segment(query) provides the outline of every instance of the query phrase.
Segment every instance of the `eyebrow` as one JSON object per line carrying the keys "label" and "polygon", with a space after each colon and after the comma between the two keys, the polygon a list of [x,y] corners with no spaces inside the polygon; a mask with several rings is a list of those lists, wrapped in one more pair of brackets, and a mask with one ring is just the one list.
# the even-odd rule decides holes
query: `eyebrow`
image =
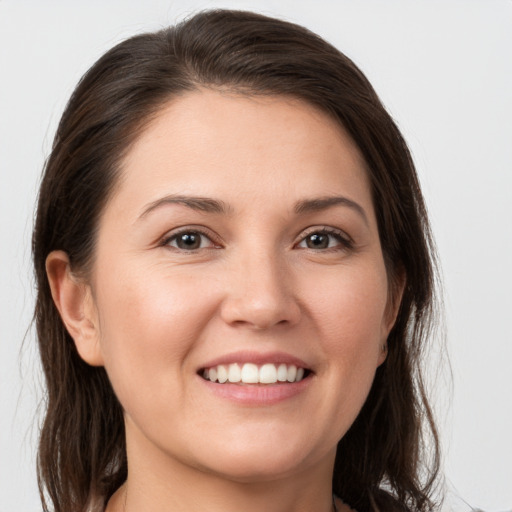
{"label": "eyebrow", "polygon": [[[223,201],[211,198],[197,196],[169,195],[148,204],[139,217],[140,220],[145,217],[154,210],[164,205],[171,204],[177,204],[182,205],[194,210],[207,213],[224,214],[232,213],[232,208]],[[299,200],[294,206],[294,210],[297,215],[322,211],[337,206],[344,206],[352,209],[361,216],[365,223],[368,225],[368,218],[363,207],[356,202],[344,196],[329,196],[317,198]]]}
{"label": "eyebrow", "polygon": [[362,217],[367,226],[369,223],[368,218],[364,209],[360,204],[346,197],[340,196],[328,196],[319,198],[309,199],[298,201],[295,206],[295,213],[300,214],[309,213],[322,211],[338,205],[348,207],[352,209]]}
{"label": "eyebrow", "polygon": [[146,206],[139,218],[140,219],[145,217],[154,210],[164,205],[171,204],[179,204],[187,207],[191,209],[207,213],[227,214],[232,210],[227,204],[222,201],[210,198],[193,196],[172,195],[168,195],[153,202]]}

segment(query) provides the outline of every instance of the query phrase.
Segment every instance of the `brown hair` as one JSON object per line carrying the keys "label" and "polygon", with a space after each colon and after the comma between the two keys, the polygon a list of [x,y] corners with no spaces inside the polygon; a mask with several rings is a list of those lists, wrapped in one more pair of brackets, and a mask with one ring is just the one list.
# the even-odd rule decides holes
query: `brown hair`
{"label": "brown hair", "polygon": [[[397,287],[397,275],[405,275],[406,283],[397,321],[389,337],[387,360],[378,368],[373,387],[355,423],[339,443],[333,479],[333,492],[360,512],[387,509],[427,511],[435,507],[432,497],[440,467],[437,435],[419,367],[434,320],[435,278],[434,251],[422,195],[409,151],[395,123],[384,108],[367,79],[351,60],[319,37],[300,26],[248,12],[217,10],[200,13],[177,26],[127,39],[100,58],[80,81],[68,104],[60,122],[42,180],[33,239],[33,254],[37,284],[36,320],[40,352],[47,385],[47,408],[39,445],[38,470],[40,491],[45,509],[50,498],[56,512],[79,512],[99,498],[102,507],[127,476],[123,414],[103,368],[90,367],[80,358],[52,300],[45,269],[45,259],[53,249],[67,252],[73,271],[86,275],[93,261],[98,220],[118,178],[120,160],[146,124],[172,98],[199,87],[220,88],[250,95],[287,95],[306,101],[334,117],[350,134],[366,160],[383,251],[393,292]],[[425,437],[429,432],[431,440],[426,451]]]}

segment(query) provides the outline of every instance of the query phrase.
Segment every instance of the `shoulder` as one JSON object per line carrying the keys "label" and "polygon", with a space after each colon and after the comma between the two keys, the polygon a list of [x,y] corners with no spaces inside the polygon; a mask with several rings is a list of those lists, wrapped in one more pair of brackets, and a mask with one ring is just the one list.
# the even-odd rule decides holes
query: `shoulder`
{"label": "shoulder", "polygon": [[[383,491],[379,495],[375,497],[376,499],[377,510],[381,510],[387,512],[413,512],[413,511],[401,503],[395,498]],[[358,512],[358,510],[352,508],[341,499],[336,496],[334,498],[337,512]]]}
{"label": "shoulder", "polygon": [[341,499],[336,496],[334,498],[337,512],[357,512],[349,506],[342,501]]}

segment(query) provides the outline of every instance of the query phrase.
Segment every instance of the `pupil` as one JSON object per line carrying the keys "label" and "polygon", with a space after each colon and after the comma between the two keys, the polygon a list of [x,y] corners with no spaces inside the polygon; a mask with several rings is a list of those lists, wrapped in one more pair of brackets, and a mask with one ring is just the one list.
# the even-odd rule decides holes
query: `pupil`
{"label": "pupil", "polygon": [[323,234],[317,234],[319,233],[310,235],[307,241],[307,246],[310,248],[316,248],[314,249],[323,248],[327,248],[328,246],[328,236],[327,236]]}
{"label": "pupil", "polygon": [[181,248],[188,249],[195,249],[199,247],[200,243],[200,237],[195,233],[185,233],[180,235],[177,241],[177,245]]}

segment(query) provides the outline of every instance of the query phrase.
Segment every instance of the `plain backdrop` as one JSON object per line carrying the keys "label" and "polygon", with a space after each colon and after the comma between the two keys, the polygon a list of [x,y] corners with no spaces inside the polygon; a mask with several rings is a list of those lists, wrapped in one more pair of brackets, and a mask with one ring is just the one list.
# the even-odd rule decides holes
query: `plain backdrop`
{"label": "plain backdrop", "polygon": [[436,381],[436,399],[445,456],[445,469],[452,496],[445,506],[446,510],[468,510],[469,505],[489,511],[512,510],[512,9],[511,0],[291,1],[122,0],[77,2],[0,0],[0,512],[39,511],[34,465],[42,382],[33,332],[29,329],[34,298],[30,259],[30,240],[34,205],[40,173],[62,110],[78,79],[98,57],[117,42],[136,33],[160,28],[204,8],[225,7],[253,10],[303,24],[312,29],[350,56],[365,72],[406,136],[418,167],[438,245],[445,283],[447,347],[453,369]]}

